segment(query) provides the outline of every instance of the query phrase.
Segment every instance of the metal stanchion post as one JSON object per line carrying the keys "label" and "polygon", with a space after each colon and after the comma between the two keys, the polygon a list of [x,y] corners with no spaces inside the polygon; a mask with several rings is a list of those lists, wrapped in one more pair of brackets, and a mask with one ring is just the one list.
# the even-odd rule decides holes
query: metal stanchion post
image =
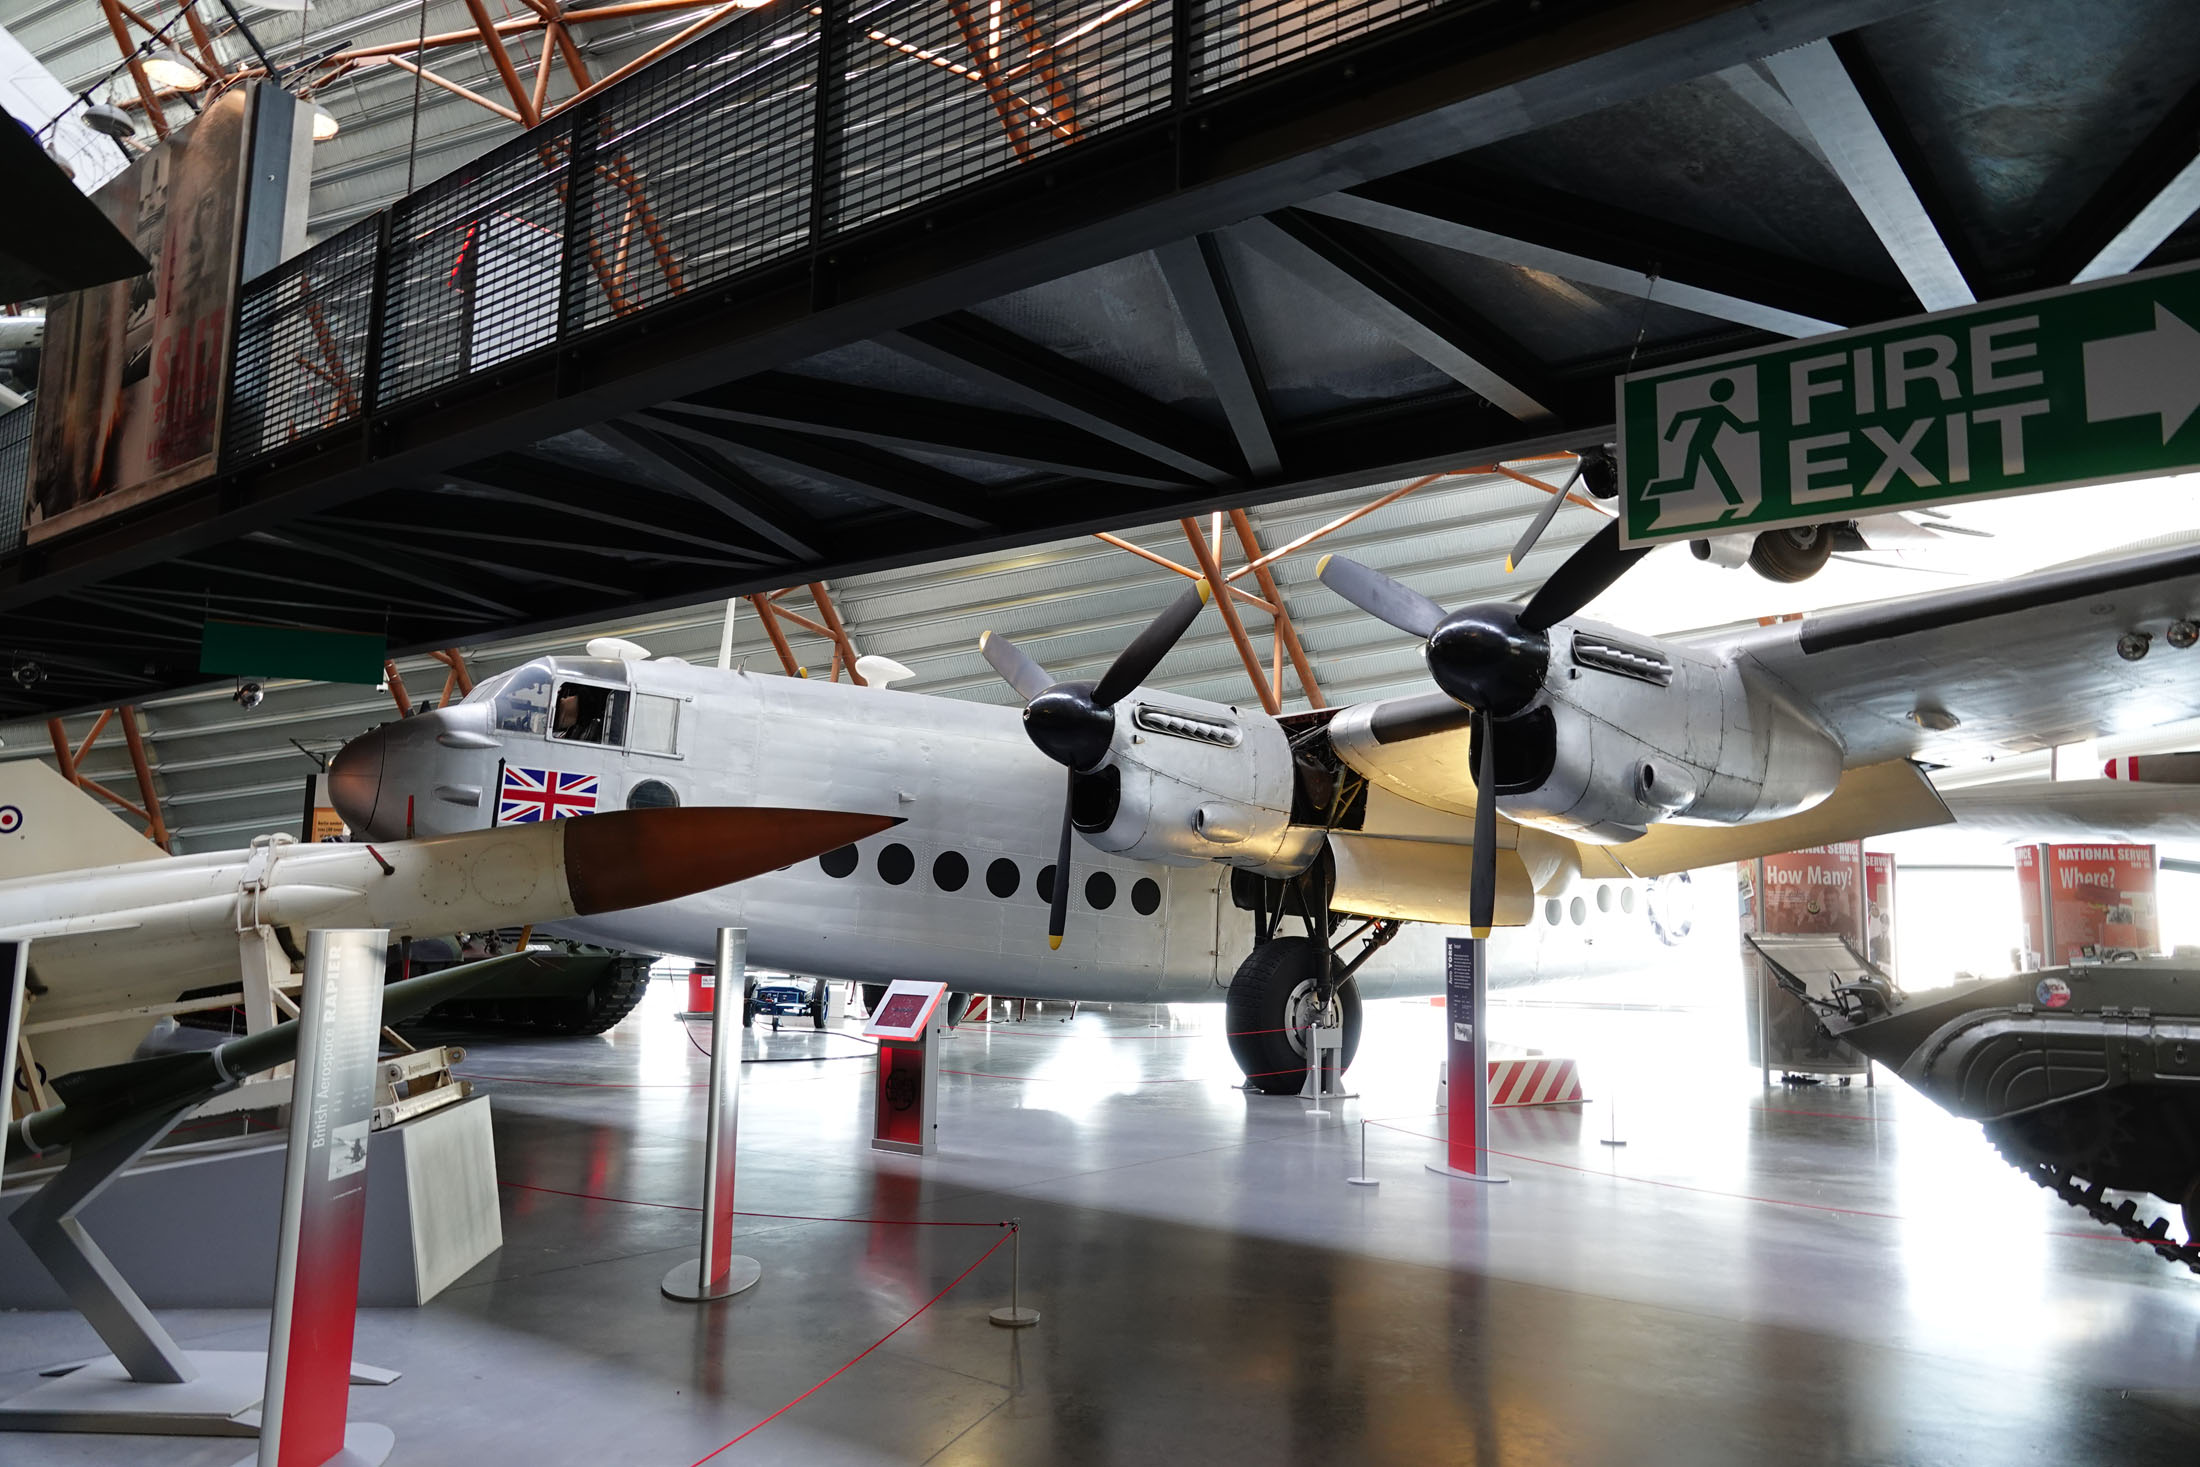
{"label": "metal stanchion post", "polygon": [[1380,1181],[1368,1175],[1366,1160],[1366,1143],[1367,1121],[1363,1118],[1360,1124],[1360,1174],[1346,1179],[1349,1184],[1361,1186],[1378,1186]]}
{"label": "metal stanchion post", "polygon": [[1609,1114],[1610,1120],[1608,1138],[1600,1140],[1600,1144],[1610,1147],[1624,1147],[1628,1142],[1617,1138],[1616,1129],[1616,1115],[1617,1105],[1615,1092],[1610,1104]]}
{"label": "metal stanchion post", "polygon": [[1011,1243],[1012,1251],[1011,1306],[990,1310],[989,1319],[993,1325],[1012,1329],[1034,1326],[1039,1322],[1040,1314],[1038,1310],[1021,1307],[1020,1302],[1020,1218],[1011,1218],[1010,1223],[1012,1231]]}
{"label": "metal stanchion post", "polygon": [[745,987],[745,928],[719,928],[713,993],[708,1108],[705,1143],[701,1249],[697,1259],[674,1266],[660,1285],[665,1296],[691,1303],[725,1298],[753,1286],[762,1274],[758,1260],[732,1252],[732,1236],[742,1029],[738,1013]]}

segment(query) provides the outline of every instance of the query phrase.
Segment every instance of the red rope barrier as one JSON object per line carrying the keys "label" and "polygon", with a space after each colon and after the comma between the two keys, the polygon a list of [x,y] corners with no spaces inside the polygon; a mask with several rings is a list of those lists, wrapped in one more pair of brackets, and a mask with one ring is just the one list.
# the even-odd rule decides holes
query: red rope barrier
{"label": "red rope barrier", "polygon": [[954,1279],[885,1334],[833,1372],[717,1449],[696,1461],[690,1467],[701,1467],[758,1431],[824,1388],[877,1350],[962,1283],[1014,1235],[1016,1230],[1012,1228],[1007,1231]]}

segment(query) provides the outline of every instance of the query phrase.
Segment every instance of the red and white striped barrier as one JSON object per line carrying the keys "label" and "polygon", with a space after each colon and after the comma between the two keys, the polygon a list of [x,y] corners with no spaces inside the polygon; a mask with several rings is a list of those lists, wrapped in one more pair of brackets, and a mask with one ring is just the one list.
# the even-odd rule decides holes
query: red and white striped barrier
{"label": "red and white striped barrier", "polygon": [[1575,1060],[1535,1057],[1493,1059],[1488,1061],[1488,1104],[1493,1108],[1572,1104],[1583,1103],[1584,1099]]}

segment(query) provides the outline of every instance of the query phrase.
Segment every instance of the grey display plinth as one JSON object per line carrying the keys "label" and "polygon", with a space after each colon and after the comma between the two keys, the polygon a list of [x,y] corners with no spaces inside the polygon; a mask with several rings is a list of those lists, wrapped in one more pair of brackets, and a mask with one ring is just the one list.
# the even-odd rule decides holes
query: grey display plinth
{"label": "grey display plinth", "polygon": [[[126,1412],[128,1433],[251,1438],[259,1435],[259,1407],[265,1390],[266,1352],[193,1351],[182,1354],[197,1373],[192,1381],[168,1384],[137,1382],[113,1355],[44,1372],[51,1379],[0,1406],[0,1431],[75,1432],[121,1429],[97,1424]],[[399,1378],[399,1373],[353,1363],[353,1385],[387,1385]]]}
{"label": "grey display plinth", "polygon": [[[280,1138],[254,1138],[181,1147],[153,1154],[114,1181],[82,1214],[85,1226],[147,1304],[155,1308],[268,1308],[272,1303],[280,1190],[287,1144]],[[488,1097],[478,1097],[375,1134],[370,1151],[368,1209],[361,1265],[360,1304],[371,1307],[408,1307],[425,1303],[502,1245]],[[0,1309],[65,1309],[69,1302],[10,1227],[0,1227]],[[52,1172],[10,1172],[0,1206],[2,1221]]]}

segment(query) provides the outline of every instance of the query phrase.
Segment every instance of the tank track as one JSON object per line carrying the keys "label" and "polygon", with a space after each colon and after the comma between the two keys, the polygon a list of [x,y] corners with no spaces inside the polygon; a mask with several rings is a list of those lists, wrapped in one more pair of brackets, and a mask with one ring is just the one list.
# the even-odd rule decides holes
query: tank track
{"label": "tank track", "polygon": [[2005,1144],[1995,1142],[1998,1152],[2018,1171],[2102,1225],[2110,1227],[2133,1241],[2145,1244],[2167,1261],[2181,1263],[2195,1274],[2200,1274],[2200,1245],[2189,1240],[2180,1244],[2168,1236],[2170,1220],[2162,1216],[2143,1226],[2137,1218],[2138,1203],[2128,1197],[2119,1205],[2111,1207],[2106,1200],[2106,1189],[2098,1184],[2088,1184],[2065,1167],[2031,1158]]}

